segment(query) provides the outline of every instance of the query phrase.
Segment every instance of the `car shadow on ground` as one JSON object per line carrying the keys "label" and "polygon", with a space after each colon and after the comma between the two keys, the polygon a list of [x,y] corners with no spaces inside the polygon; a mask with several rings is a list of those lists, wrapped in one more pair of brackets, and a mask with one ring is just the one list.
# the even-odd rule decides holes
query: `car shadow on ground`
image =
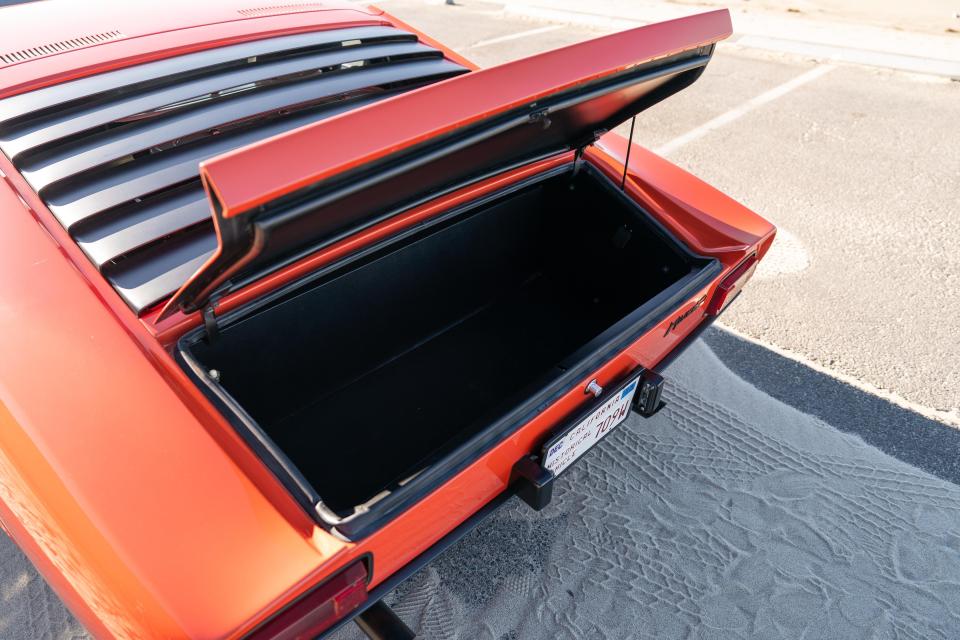
{"label": "car shadow on ground", "polygon": [[960,484],[960,430],[891,403],[884,399],[858,389],[715,326],[703,334],[704,340],[726,366],[743,379],[767,394],[802,412],[815,416],[839,430],[857,435],[867,443],[894,457],[951,483]]}
{"label": "car shadow on ground", "polygon": [[[960,477],[960,432],[852,387],[715,327],[704,334],[706,347],[698,342],[668,372],[668,408],[647,422],[634,418],[562,479],[554,504],[537,514],[515,499],[458,545],[387,598],[392,607],[425,638],[477,637],[452,632],[466,623],[530,629],[540,628],[539,605],[548,601],[556,617],[540,636],[552,637],[574,611],[579,624],[606,619],[613,637],[631,637],[627,629],[640,624],[664,637],[689,637],[688,630],[707,631],[749,610],[755,622],[776,615],[793,624],[822,623],[828,637],[848,637],[832,631],[840,618],[821,615],[827,605],[811,598],[826,583],[835,593],[858,594],[859,609],[841,597],[840,612],[853,610],[861,633],[869,626],[876,596],[900,624],[905,620],[921,635],[940,625],[956,629],[960,618],[944,612],[944,599],[916,597],[918,583],[955,575],[956,556],[949,546],[956,537],[957,488],[905,468],[823,425],[854,435],[887,454],[955,485]],[[79,639],[88,637],[11,541],[0,535],[0,638],[42,637]],[[765,394],[821,420],[814,422],[771,401]],[[336,638],[361,638],[352,624]],[[675,600],[647,599],[648,594],[666,594]],[[718,359],[748,384],[725,371]],[[768,584],[756,576],[779,576]],[[678,620],[679,605],[690,619]],[[888,517],[874,518],[876,508]]]}

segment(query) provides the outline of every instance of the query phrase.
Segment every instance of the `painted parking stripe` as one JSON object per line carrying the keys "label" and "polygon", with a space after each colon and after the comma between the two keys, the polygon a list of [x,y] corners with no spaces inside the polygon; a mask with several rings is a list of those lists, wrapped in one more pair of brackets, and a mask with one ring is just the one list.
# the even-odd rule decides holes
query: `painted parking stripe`
{"label": "painted parking stripe", "polygon": [[[826,60],[955,78],[960,77],[960,60],[955,49],[942,51],[942,58],[913,54],[903,45],[889,44],[888,39],[902,34],[876,27],[874,35],[864,43],[872,42],[874,48],[843,45],[829,42],[804,41],[780,37],[765,33],[748,33],[737,30],[727,45],[787,53]],[[535,19],[574,24],[584,27],[613,31],[625,30],[660,21],[683,17],[690,11],[681,7],[670,8],[668,3],[648,7],[644,12],[645,19],[618,17],[601,13],[556,9],[521,3],[508,2],[504,8],[505,13]],[[924,50],[934,52],[936,45],[927,45]],[[934,36],[944,42],[951,42],[949,38]],[[834,32],[839,25],[827,25]],[[885,46],[891,47],[890,51],[883,50]],[[856,41],[865,42],[862,37]]]}
{"label": "painted parking stripe", "polygon": [[521,32],[498,37],[477,42],[467,47],[471,49],[479,48],[501,43],[525,38],[561,29],[565,26],[557,24],[532,29]]}
{"label": "painted parking stripe", "polygon": [[756,108],[765,105],[816,79],[821,77],[836,67],[832,65],[819,65],[802,74],[755,97],[740,105],[677,137],[654,150],[659,155],[668,155],[711,132],[716,130],[737,120]]}
{"label": "painted parking stripe", "polygon": [[918,73],[956,78],[960,78],[960,61],[928,58],[878,51],[840,47],[823,44],[754,35],[744,35],[734,40],[737,46],[794,54],[821,59]]}
{"label": "painted parking stripe", "polygon": [[946,411],[929,407],[906,399],[894,392],[877,387],[867,382],[850,375],[828,368],[809,358],[792,350],[786,349],[764,340],[756,338],[745,333],[720,320],[715,323],[717,327],[743,340],[764,348],[780,356],[798,363],[847,385],[930,419],[946,424],[953,427],[960,428],[960,411],[954,410]]}

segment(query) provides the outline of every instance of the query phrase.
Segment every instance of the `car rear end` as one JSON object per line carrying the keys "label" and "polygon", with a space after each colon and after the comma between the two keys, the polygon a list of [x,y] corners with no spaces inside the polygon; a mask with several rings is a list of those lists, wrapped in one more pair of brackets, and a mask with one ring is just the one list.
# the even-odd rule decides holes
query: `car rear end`
{"label": "car rear end", "polygon": [[[404,630],[378,600],[513,494],[542,509],[559,474],[634,410],[648,416],[660,408],[663,382],[656,372],[730,304],[774,239],[772,225],[675,166],[603,129],[693,82],[730,26],[724,12],[600,42],[588,58],[610,57],[610,82],[549,58],[504,72],[519,82],[452,84],[477,72],[466,61],[380,12],[326,7],[210,15],[203,42],[183,24],[125,40],[130,25],[59,66],[46,56],[7,71],[0,106],[3,202],[30,221],[1,247],[15,257],[0,295],[18,317],[5,317],[9,365],[5,370],[4,404],[22,409],[5,417],[3,522],[89,629],[103,637],[312,638],[357,615],[369,634]],[[499,87],[523,98],[532,80],[556,69],[570,73],[571,87],[457,119],[457,112]],[[26,370],[26,363],[51,371],[60,406],[45,408],[42,377]],[[89,344],[65,341],[59,357],[49,346],[76,331],[89,336]],[[396,139],[404,118],[427,139]],[[29,264],[47,265],[48,282],[38,285]],[[620,62],[625,43],[647,47]],[[424,114],[416,99],[442,113]]]}

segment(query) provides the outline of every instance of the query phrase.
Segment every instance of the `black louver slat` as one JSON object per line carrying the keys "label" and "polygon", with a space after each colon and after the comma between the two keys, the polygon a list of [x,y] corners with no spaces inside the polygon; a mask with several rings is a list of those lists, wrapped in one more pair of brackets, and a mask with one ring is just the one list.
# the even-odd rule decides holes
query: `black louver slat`
{"label": "black louver slat", "polygon": [[[394,60],[422,57],[442,57],[440,52],[413,41],[387,44],[349,47],[332,52],[301,56],[208,76],[180,84],[156,88],[142,94],[136,94],[127,99],[98,104],[63,114],[56,114],[18,130],[15,136],[0,136],[0,141],[13,160],[26,161],[22,156],[27,149],[33,154],[42,154],[45,145],[56,143],[61,147],[72,139],[79,143],[111,130],[119,135],[131,125],[168,114],[172,111],[182,111],[226,98],[232,94],[250,90],[258,83],[269,82],[274,85],[295,82],[304,74],[316,75],[316,70],[361,60],[374,60],[386,58]],[[94,138],[87,145],[97,144]]]}
{"label": "black louver slat", "polygon": [[157,302],[156,292],[167,291],[163,297],[176,290],[202,265],[217,246],[216,238],[212,230],[205,233],[183,234],[165,238],[156,244],[125,258],[118,264],[105,269],[105,274],[116,289],[134,309],[144,309]]}
{"label": "black louver slat", "polygon": [[169,58],[92,76],[14,96],[0,102],[0,132],[4,132],[7,126],[18,126],[25,122],[60,112],[64,109],[107,101],[114,98],[158,87],[183,83],[200,76],[248,66],[252,58],[261,63],[279,58],[320,50],[341,48],[345,45],[389,41],[417,41],[415,34],[396,29],[383,27],[364,27],[351,29],[324,31],[261,40]]}
{"label": "black louver slat", "polygon": [[13,162],[82,249],[132,308],[139,312],[166,298],[194,273],[217,246],[208,203],[199,181],[198,166],[202,160],[418,86],[466,72],[466,68],[446,60],[440,51],[419,43],[414,34],[387,27],[365,27],[274,38],[171,58],[93,76],[0,100],[0,148]]}
{"label": "black louver slat", "polygon": [[80,145],[65,144],[39,162],[18,163],[21,171],[30,184],[40,193],[55,183],[101,167],[122,165],[143,156],[180,148],[247,127],[266,116],[278,117],[280,109],[291,113],[320,105],[346,93],[366,89],[371,85],[416,79],[448,70],[451,63],[438,59],[429,61],[388,64],[371,68],[365,73],[345,71],[326,77],[322,73],[314,79],[276,88],[254,90],[183,112],[173,112],[162,118],[153,118],[143,123],[111,130]]}
{"label": "black louver slat", "polygon": [[[182,188],[170,190],[151,202],[137,203],[126,211],[119,211],[112,215],[105,215],[85,225],[78,225],[72,236],[96,265],[101,267],[119,256],[125,255],[156,239],[165,237],[194,226],[209,222],[210,218],[209,202],[199,181],[192,181]],[[203,230],[213,234],[212,228],[206,223]]]}

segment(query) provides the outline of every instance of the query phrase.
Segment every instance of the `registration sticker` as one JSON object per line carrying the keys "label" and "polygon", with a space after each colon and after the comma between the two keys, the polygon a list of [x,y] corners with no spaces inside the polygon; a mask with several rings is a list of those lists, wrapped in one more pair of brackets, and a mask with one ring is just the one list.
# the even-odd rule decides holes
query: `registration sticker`
{"label": "registration sticker", "polygon": [[570,427],[548,441],[543,449],[542,466],[557,476],[628,417],[636,390],[639,384],[639,376],[620,387],[588,415],[575,423]]}

